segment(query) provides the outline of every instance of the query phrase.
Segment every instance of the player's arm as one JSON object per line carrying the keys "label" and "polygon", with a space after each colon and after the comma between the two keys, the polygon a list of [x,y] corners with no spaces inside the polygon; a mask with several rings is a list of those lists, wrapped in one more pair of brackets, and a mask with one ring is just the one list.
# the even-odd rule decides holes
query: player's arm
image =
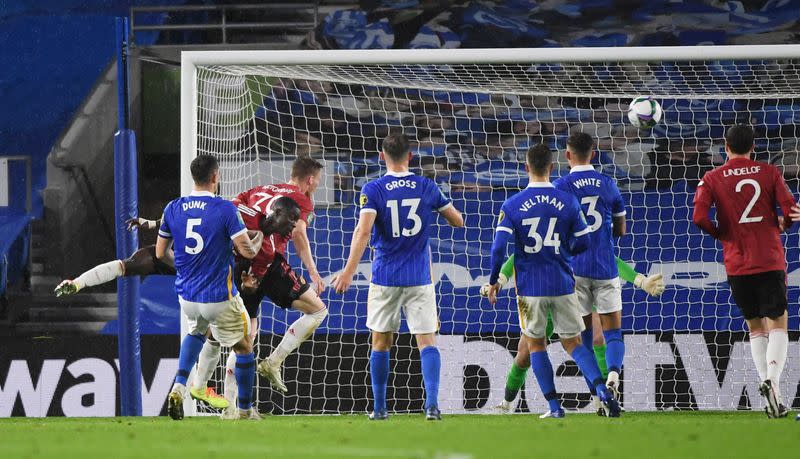
{"label": "player's arm", "polygon": [[[512,277],[514,273],[514,254],[512,254],[504,263],[501,268],[499,276],[497,281],[501,289],[508,281]],[[479,293],[481,297],[487,297],[491,284],[487,283],[482,285]]]}
{"label": "player's arm", "polygon": [[716,239],[719,237],[719,228],[713,223],[709,217],[709,213],[713,200],[710,184],[705,182],[705,177],[698,185],[694,199],[693,223],[701,229]]}
{"label": "player's arm", "polygon": [[233,242],[234,248],[238,254],[247,259],[253,259],[258,253],[263,242],[264,234],[260,231],[248,230],[245,226],[243,221],[236,207],[232,202],[228,201],[223,206],[223,217],[227,234]]}
{"label": "player's arm", "polygon": [[633,266],[616,257],[616,262],[620,278],[621,278],[628,282],[633,283],[636,287],[645,291],[650,295],[656,297],[660,296],[665,291],[665,284],[661,273],[657,273],[651,276],[646,276],[636,271]]}
{"label": "player's arm", "polygon": [[147,230],[153,230],[161,226],[161,219],[154,220],[150,220],[139,217],[127,219],[126,226],[128,231],[132,231],[137,228]]}
{"label": "player's arm", "polygon": [[341,273],[333,280],[333,287],[337,293],[342,294],[349,288],[368,243],[370,235],[376,219],[377,213],[362,209],[357,226],[354,231],[350,247],[350,252],[345,266]]}
{"label": "player's arm", "polygon": [[459,211],[451,204],[443,209],[439,210],[440,215],[447,221],[450,226],[455,227],[464,227],[464,221],[462,213]]}
{"label": "player's arm", "polygon": [[496,229],[492,246],[491,255],[491,270],[489,280],[488,296],[490,304],[494,305],[497,300],[497,294],[502,286],[499,282],[500,273],[505,262],[507,264],[506,255],[506,248],[513,235],[513,229],[507,225],[503,225],[501,220],[501,224]]}
{"label": "player's arm", "polygon": [[775,198],[783,214],[783,219],[779,222],[780,230],[783,231],[789,229],[793,223],[799,220],[800,215],[797,215],[795,210],[796,206],[794,197],[791,193],[780,171],[776,167],[775,172]]}
{"label": "player's arm", "polygon": [[619,190],[615,183],[612,182],[613,196],[611,208],[612,212],[612,231],[614,237],[622,237],[627,233],[626,222],[626,211],[623,199]]}
{"label": "player's arm", "polygon": [[325,283],[318,271],[315,262],[313,258],[309,239],[307,235],[307,222],[303,219],[299,219],[292,234],[292,240],[298,255],[306,269],[318,294],[321,294],[325,289]]}
{"label": "player's arm", "polygon": [[172,237],[171,230],[165,217],[168,213],[171,203],[170,201],[165,208],[164,213],[162,213],[161,223],[159,227],[155,250],[158,259],[170,264],[172,266],[174,266],[174,253],[172,249],[173,238]]}

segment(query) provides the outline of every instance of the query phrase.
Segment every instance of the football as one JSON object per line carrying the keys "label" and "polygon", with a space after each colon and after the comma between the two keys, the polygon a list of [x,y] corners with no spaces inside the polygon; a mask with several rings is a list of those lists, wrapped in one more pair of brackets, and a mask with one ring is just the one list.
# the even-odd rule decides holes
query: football
{"label": "football", "polygon": [[642,129],[650,129],[660,122],[663,115],[662,109],[660,105],[656,100],[649,96],[641,96],[633,99],[628,108],[628,118],[633,126]]}

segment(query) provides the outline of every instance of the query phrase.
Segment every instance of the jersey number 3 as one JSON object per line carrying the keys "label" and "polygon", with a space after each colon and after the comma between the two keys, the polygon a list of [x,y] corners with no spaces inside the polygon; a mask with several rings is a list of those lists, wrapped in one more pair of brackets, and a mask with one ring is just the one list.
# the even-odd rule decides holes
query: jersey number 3
{"label": "jersey number 3", "polygon": [[763,221],[763,216],[756,216],[754,217],[749,215],[761,194],[761,189],[760,185],[756,180],[750,179],[744,179],[736,183],[735,190],[737,193],[741,192],[744,185],[749,185],[754,188],[754,192],[753,196],[739,219],[739,223],[753,223]]}
{"label": "jersey number 3", "polygon": [[191,255],[194,255],[199,253],[203,250],[204,246],[204,242],[201,235],[193,231],[194,227],[200,225],[203,219],[198,218],[194,219],[187,219],[186,236],[186,240],[193,239],[196,243],[194,247],[190,247],[187,245],[185,245],[185,252]]}
{"label": "jersey number 3", "polygon": [[[419,233],[422,228],[422,221],[417,212],[421,199],[417,198],[411,199],[404,199],[400,202],[400,206],[409,208],[407,219],[413,221],[413,226],[409,229],[403,225],[402,232],[402,236],[410,237]],[[389,200],[386,204],[390,211],[392,235],[394,237],[399,237],[401,234],[401,226],[400,224],[398,200]]]}

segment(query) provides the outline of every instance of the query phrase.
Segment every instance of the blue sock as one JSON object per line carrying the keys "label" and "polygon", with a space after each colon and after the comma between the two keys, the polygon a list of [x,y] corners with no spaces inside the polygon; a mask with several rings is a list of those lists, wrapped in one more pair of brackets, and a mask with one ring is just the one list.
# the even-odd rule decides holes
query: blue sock
{"label": "blue sock", "polygon": [[433,407],[438,407],[438,397],[440,377],[441,359],[438,349],[434,346],[428,346],[420,352],[422,370],[426,394],[425,409]]}
{"label": "blue sock", "polygon": [[252,405],[253,386],[255,378],[255,357],[253,352],[243,355],[237,354],[234,374],[238,388],[238,402],[237,404],[239,409],[249,409]]}
{"label": "blue sock", "polygon": [[195,335],[189,334],[184,337],[181,344],[179,354],[179,365],[176,377],[175,382],[185,386],[192,368],[197,361],[206,339],[204,335]]}
{"label": "blue sock", "polygon": [[624,341],[622,335],[621,329],[612,329],[603,332],[606,342],[606,359],[609,371],[614,371],[620,374],[624,358],[625,350]]}
{"label": "blue sock", "polygon": [[390,351],[376,351],[372,350],[370,358],[370,369],[371,379],[374,401],[374,405],[373,410],[377,412],[386,411],[386,393],[389,375],[389,363]]}
{"label": "blue sock", "polygon": [[606,390],[605,383],[593,352],[588,350],[583,346],[578,345],[573,351],[571,357],[578,365],[585,378],[595,387],[597,394],[604,394]]}
{"label": "blue sock", "polygon": [[546,351],[540,351],[530,353],[531,363],[535,376],[544,396],[548,403],[551,412],[553,412],[561,410],[559,399],[555,389],[553,368],[548,355]]}
{"label": "blue sock", "polygon": [[[593,342],[593,328],[589,328],[581,332],[582,346],[586,348],[594,355]],[[591,395],[595,396],[597,393],[595,386],[591,380],[584,376],[586,383]]]}

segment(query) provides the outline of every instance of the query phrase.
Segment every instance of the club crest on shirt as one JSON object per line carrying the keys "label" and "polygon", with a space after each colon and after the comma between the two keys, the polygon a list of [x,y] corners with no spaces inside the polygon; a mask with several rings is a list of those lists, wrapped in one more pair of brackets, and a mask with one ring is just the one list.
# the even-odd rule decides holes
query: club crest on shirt
{"label": "club crest on shirt", "polygon": [[360,196],[360,206],[363,207],[368,203],[368,198],[366,194],[362,193]]}

